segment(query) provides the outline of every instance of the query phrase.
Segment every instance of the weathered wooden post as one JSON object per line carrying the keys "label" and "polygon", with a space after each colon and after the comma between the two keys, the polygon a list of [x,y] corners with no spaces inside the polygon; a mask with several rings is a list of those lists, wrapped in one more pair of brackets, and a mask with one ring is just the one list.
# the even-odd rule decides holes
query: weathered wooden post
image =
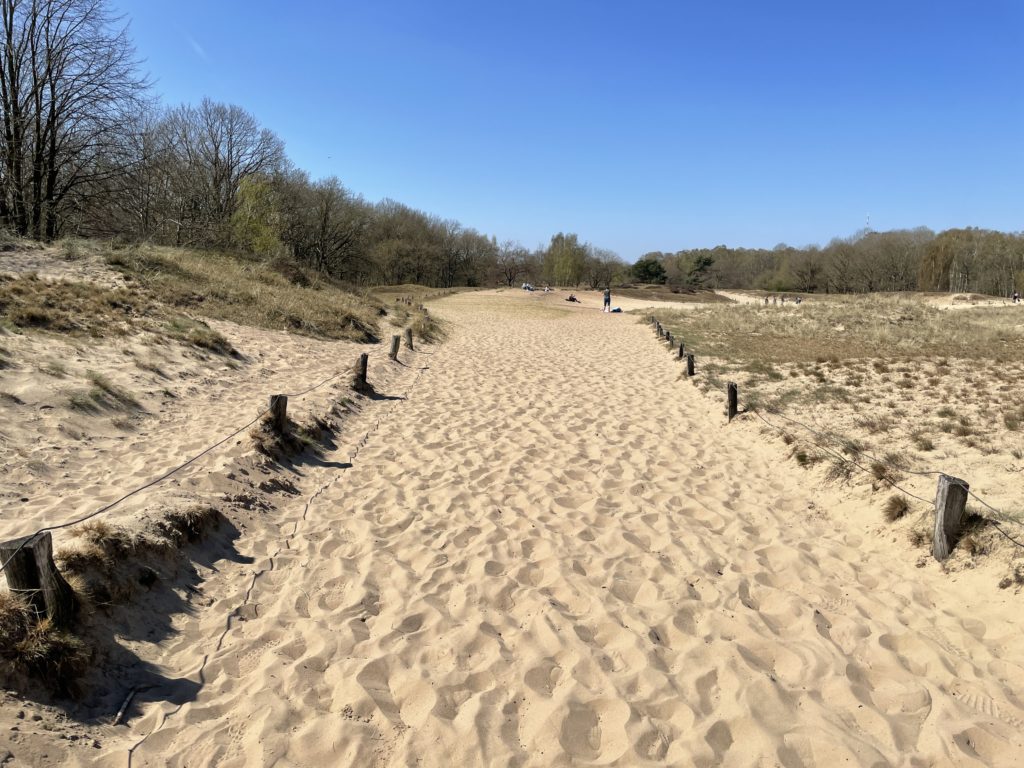
{"label": "weathered wooden post", "polygon": [[393,335],[392,340],[391,349],[389,353],[390,359],[397,361],[401,340],[401,335]]}
{"label": "weathered wooden post", "polygon": [[353,385],[357,390],[364,390],[368,389],[367,375],[368,363],[368,353],[361,353],[355,367],[355,375]]}
{"label": "weathered wooden post", "polygon": [[413,350],[413,333],[411,328],[406,328],[404,331],[404,337],[405,343],[407,348],[411,351]]}
{"label": "weathered wooden post", "polygon": [[269,402],[269,410],[271,417],[271,423],[274,429],[280,433],[284,433],[287,422],[287,405],[288,399],[287,395],[282,394],[270,395]]}
{"label": "weathered wooden post", "polygon": [[693,377],[695,374],[695,360],[693,354],[686,354],[686,375],[689,377]]}
{"label": "weathered wooden post", "polygon": [[52,557],[52,537],[49,531],[0,543],[0,562],[9,561],[5,570],[8,587],[12,593],[25,595],[39,616],[45,615],[58,627],[67,627],[73,618],[77,603],[72,589],[57,570]]}
{"label": "weathered wooden post", "polygon": [[679,359],[683,359],[685,355],[685,349],[684,342],[680,341],[678,349],[678,355]]}
{"label": "weathered wooden post", "polygon": [[969,484],[961,479],[943,474],[939,476],[935,505],[936,514],[933,538],[933,556],[940,561],[945,560],[951,553],[962,527],[968,494]]}
{"label": "weathered wooden post", "polygon": [[738,391],[737,384],[730,381],[727,385],[727,408],[728,422],[731,422],[733,418],[737,415],[738,407]]}
{"label": "weathered wooden post", "polygon": [[673,340],[672,335],[670,331],[666,331],[666,339],[669,345],[671,346],[673,342]]}

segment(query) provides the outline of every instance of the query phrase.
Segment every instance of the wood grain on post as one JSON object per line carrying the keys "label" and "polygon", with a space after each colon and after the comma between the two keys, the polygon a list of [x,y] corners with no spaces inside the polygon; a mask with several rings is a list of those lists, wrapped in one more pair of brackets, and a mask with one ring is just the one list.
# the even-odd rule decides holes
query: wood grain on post
{"label": "wood grain on post", "polygon": [[730,381],[727,385],[727,410],[728,420],[730,423],[736,415],[738,410],[738,391],[737,384]]}
{"label": "wood grain on post", "polygon": [[401,340],[401,335],[393,335],[392,339],[391,348],[389,355],[390,359],[397,361],[398,357]]}
{"label": "wood grain on post", "polygon": [[695,360],[693,354],[686,354],[686,375],[689,377],[693,377],[695,374]]}
{"label": "wood grain on post", "polygon": [[406,328],[404,331],[404,338],[406,346],[411,352],[414,349],[413,344],[413,333],[411,328]]}
{"label": "wood grain on post", "polygon": [[0,543],[0,557],[3,562],[10,560],[5,570],[8,586],[12,592],[24,595],[39,615],[45,615],[58,627],[67,627],[73,618],[76,607],[74,592],[58,571],[52,557],[52,538],[50,532],[45,532]]}
{"label": "wood grain on post", "polygon": [[968,493],[969,484],[961,479],[943,474],[939,476],[935,505],[936,514],[933,538],[933,555],[937,560],[942,561],[949,557],[958,538],[963,524]]}
{"label": "wood grain on post", "polygon": [[368,360],[368,353],[361,353],[355,367],[355,377],[353,384],[356,389],[365,390],[368,386],[367,378]]}
{"label": "wood grain on post", "polygon": [[284,433],[287,422],[287,405],[288,399],[287,395],[281,394],[271,395],[269,399],[269,409],[271,416],[271,423],[274,429],[280,433]]}

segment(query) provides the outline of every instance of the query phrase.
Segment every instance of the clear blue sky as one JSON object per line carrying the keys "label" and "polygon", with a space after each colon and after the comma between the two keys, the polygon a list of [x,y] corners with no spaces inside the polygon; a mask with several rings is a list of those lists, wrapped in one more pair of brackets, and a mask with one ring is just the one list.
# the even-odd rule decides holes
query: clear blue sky
{"label": "clear blue sky", "polygon": [[204,96],[244,107],[284,140],[291,160],[315,177],[337,175],[348,188],[372,201],[387,197],[533,248],[558,231],[570,231],[631,261],[645,251],[721,245],[764,247],[818,243],[859,230],[869,213],[872,228],[976,226],[1017,231],[1024,227],[1024,3],[1017,0],[846,0],[737,0],[598,2],[363,0],[359,2],[232,0],[111,0],[127,16],[138,52],[166,103],[197,102]]}

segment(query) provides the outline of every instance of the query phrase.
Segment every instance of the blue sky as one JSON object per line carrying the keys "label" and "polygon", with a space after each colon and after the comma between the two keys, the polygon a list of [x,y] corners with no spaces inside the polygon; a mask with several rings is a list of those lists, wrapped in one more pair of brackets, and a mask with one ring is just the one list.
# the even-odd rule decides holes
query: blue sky
{"label": "blue sky", "polygon": [[261,0],[111,0],[127,19],[139,54],[165,103],[197,102],[204,96],[244,107],[282,138],[294,163],[315,177],[337,175],[348,188],[372,201],[387,197],[533,248],[558,231],[570,231],[631,261],[646,251],[727,245],[759,247],[819,243],[860,230],[869,214],[872,228],[976,226],[1016,231],[1024,227],[1024,4],[1015,0],[914,1],[744,0],[656,2],[458,2],[395,0],[265,2]]}

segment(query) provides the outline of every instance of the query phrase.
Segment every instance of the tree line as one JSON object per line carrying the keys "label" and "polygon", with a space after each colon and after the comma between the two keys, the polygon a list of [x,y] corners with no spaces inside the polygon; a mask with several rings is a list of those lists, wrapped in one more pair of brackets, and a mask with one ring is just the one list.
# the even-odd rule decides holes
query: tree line
{"label": "tree line", "polygon": [[117,238],[193,248],[231,250],[269,259],[286,259],[341,280],[357,284],[410,282],[437,286],[515,284],[518,280],[568,285],[606,285],[621,265],[615,254],[579,242],[577,235],[560,233],[532,251],[515,242],[502,243],[456,221],[424,213],[391,199],[372,204],[346,188],[337,177],[315,179],[289,161],[282,140],[243,108],[206,99],[196,105],[164,106],[152,99],[125,29],[105,0],[0,0],[3,35],[0,68],[0,227],[21,237],[49,240],[68,235]]}
{"label": "tree line", "polygon": [[828,245],[797,248],[781,244],[772,249],[729,248],[723,245],[714,248],[646,253],[631,267],[636,278],[681,287],[756,288],[780,292],[842,293],[913,291],[968,292],[1007,296],[1024,286],[1024,234],[972,228],[951,229],[936,233],[926,228],[880,232],[864,230],[850,237],[833,239]]}
{"label": "tree line", "polygon": [[49,241],[65,235],[109,237],[202,249],[232,250],[267,259],[284,259],[352,284],[415,283],[439,286],[534,283],[595,288],[632,281],[665,283],[677,288],[763,288],[776,291],[841,292],[921,290],[966,291],[1005,295],[1024,284],[1024,236],[977,229],[865,231],[822,247],[755,249],[721,247],[645,254],[630,269],[612,252],[581,241],[575,233],[557,233],[534,249],[496,239],[452,220],[419,211],[391,199],[372,204],[345,187],[337,177],[315,179],[290,161],[280,138],[243,108],[206,99],[195,105],[165,106],[153,99],[122,21],[112,13],[107,0],[0,0],[0,228],[18,236]]}

